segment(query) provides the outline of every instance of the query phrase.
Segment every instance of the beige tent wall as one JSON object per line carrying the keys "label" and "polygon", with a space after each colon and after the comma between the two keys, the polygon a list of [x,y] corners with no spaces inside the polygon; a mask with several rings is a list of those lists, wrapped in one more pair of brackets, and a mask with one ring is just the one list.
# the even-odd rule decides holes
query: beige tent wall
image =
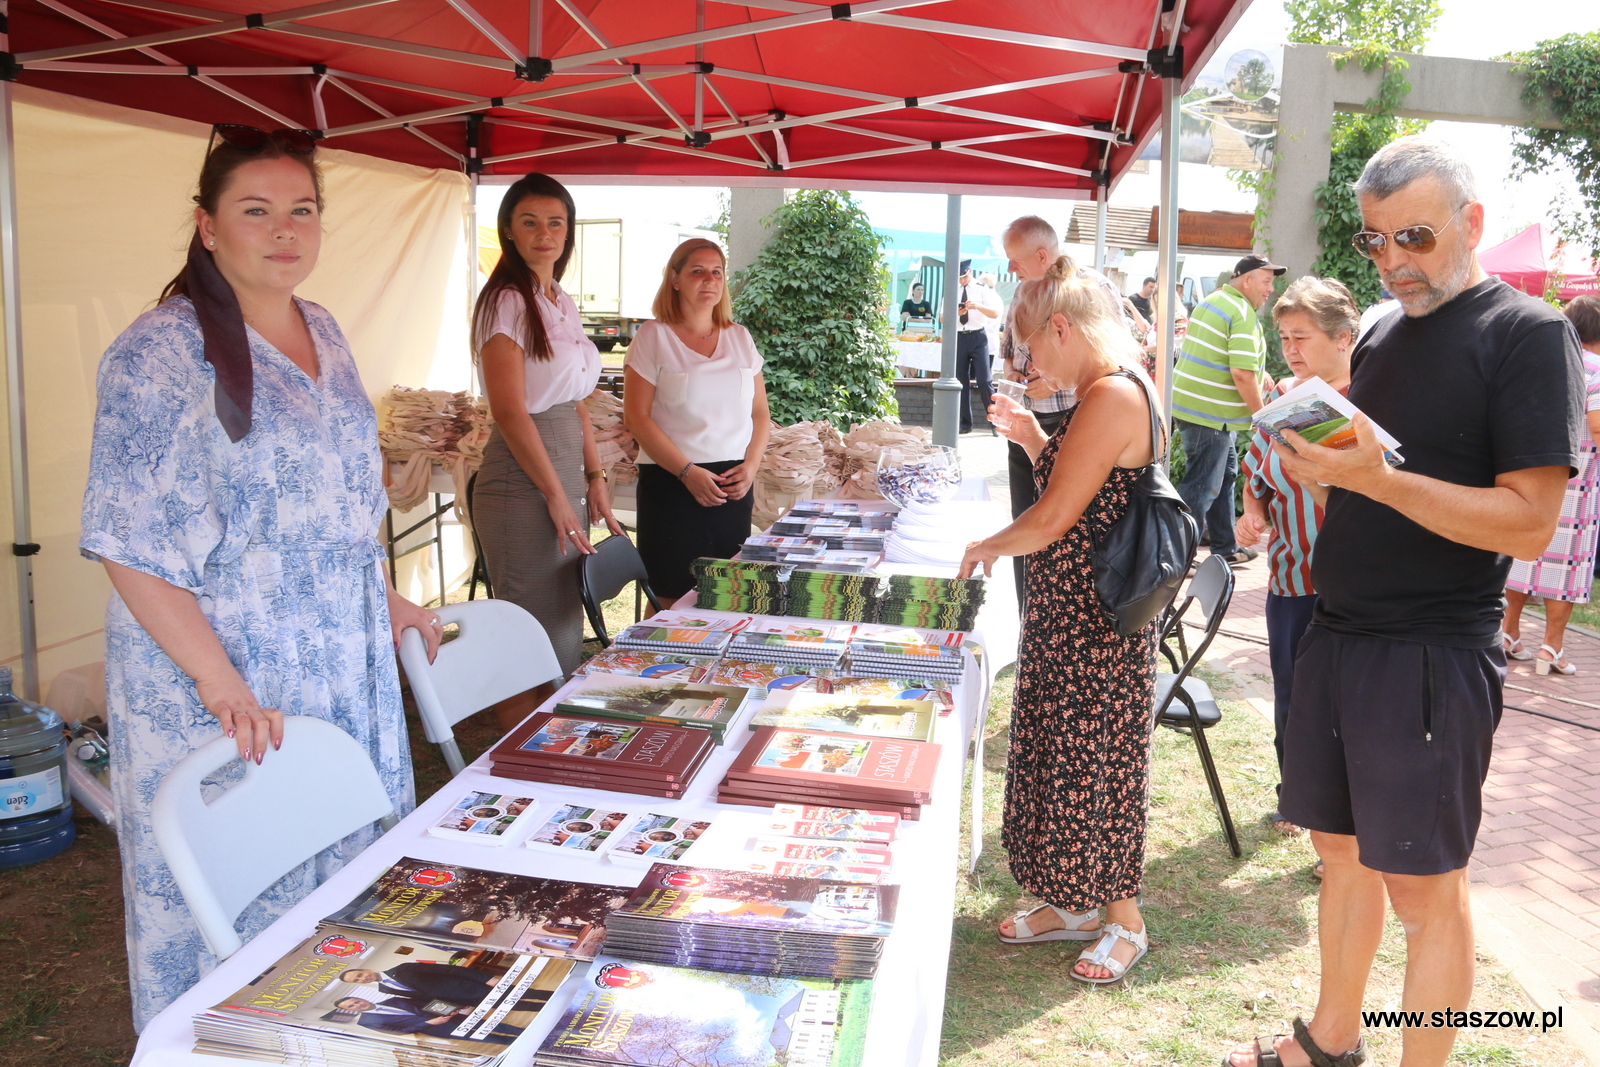
{"label": "beige tent wall", "polygon": [[[103,613],[108,586],[101,569],[78,555],[79,514],[89,461],[96,367],[104,350],[153,300],[181,263],[192,223],[191,197],[209,131],[204,125],[16,86],[16,124],[24,363],[34,539],[43,549],[34,559],[42,692],[61,670],[103,658]],[[423,169],[336,150],[322,151],[327,194],[326,233],[318,268],[300,293],[330,309],[349,338],[368,391],[377,400],[395,383],[467,386],[464,326],[460,323],[465,274],[464,229],[469,185],[461,173]],[[0,663],[21,660],[14,567],[0,568]],[[0,461],[0,499],[10,503],[6,461]]]}

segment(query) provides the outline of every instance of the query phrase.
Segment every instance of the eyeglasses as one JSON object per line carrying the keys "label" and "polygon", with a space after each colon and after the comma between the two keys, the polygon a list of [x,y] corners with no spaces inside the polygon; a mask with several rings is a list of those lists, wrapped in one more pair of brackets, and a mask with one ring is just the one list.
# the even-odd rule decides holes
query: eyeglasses
{"label": "eyeglasses", "polygon": [[1383,253],[1388,240],[1392,237],[1397,246],[1404,251],[1414,254],[1428,254],[1435,250],[1438,238],[1453,222],[1465,205],[1452,214],[1443,227],[1436,231],[1429,225],[1414,225],[1387,232],[1363,231],[1352,236],[1352,245],[1359,253],[1374,259]]}
{"label": "eyeglasses", "polygon": [[269,132],[253,126],[228,123],[219,123],[212,126],[212,134],[236,149],[247,152],[258,152],[264,150],[270,142],[283,151],[298,155],[310,155],[316,151],[317,136],[311,131],[299,129],[281,128]]}

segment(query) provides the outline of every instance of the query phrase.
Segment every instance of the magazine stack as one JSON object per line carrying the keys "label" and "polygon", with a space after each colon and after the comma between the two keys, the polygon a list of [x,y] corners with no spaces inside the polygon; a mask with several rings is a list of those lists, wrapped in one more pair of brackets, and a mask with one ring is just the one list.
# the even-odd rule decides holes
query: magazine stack
{"label": "magazine stack", "polygon": [[902,574],[881,577],[875,621],[883,624],[967,632],[973,629],[985,596],[985,582],[980,578],[959,579]]}
{"label": "magazine stack", "polygon": [[963,633],[954,631],[923,633],[916,630],[885,627],[859,627],[849,645],[849,665],[854,674],[887,677],[925,677],[958,682],[963,672]]}
{"label": "magazine stack", "polygon": [[503,777],[677,799],[681,797],[718,742],[711,730],[688,726],[669,726],[566,713],[560,710],[532,715],[491,751],[492,774]]}
{"label": "magazine stack", "polygon": [[597,958],[580,980],[572,1002],[533,1058],[536,1067],[591,1067],[608,1064],[623,1067],[684,1067],[691,1064],[784,1065],[788,1067],[861,1067],[872,997],[871,981],[800,977],[770,977],[758,981],[718,971],[678,967],[607,955]]}
{"label": "magazine stack", "polygon": [[[846,573],[841,570],[813,568],[795,568],[788,581],[790,614],[803,617],[860,622],[869,621],[873,616],[873,600],[878,584],[877,577],[864,573]],[[875,563],[875,557],[862,557],[868,570]],[[832,556],[848,555],[848,553],[827,553]]]}
{"label": "magazine stack", "polygon": [[632,677],[601,672],[586,676],[561,697],[554,711],[580,717],[598,716],[608,719],[701,729],[710,732],[720,745],[726,728],[744,709],[749,693],[744,686],[727,686],[672,677]]}
{"label": "magazine stack", "polygon": [[743,559],[750,560],[804,565],[824,553],[828,547],[825,541],[815,538],[758,535],[747,538],[742,547],[740,554]]}
{"label": "magazine stack", "polygon": [[765,615],[783,615],[788,613],[788,592],[786,581],[792,569],[792,565],[750,560],[726,560],[703,557],[695,560],[693,566],[696,582],[696,608],[702,610],[734,611]]}
{"label": "magazine stack", "polygon": [[717,684],[742,686],[760,692],[793,689],[824,691],[828,684],[820,675],[828,673],[824,668],[812,668],[796,664],[770,663],[726,658],[715,662],[707,679]]}
{"label": "magazine stack", "polygon": [[750,618],[736,619],[716,618],[679,612],[662,612],[646,621],[629,626],[617,635],[614,643],[617,648],[688,655],[698,657],[720,657],[725,651],[733,633],[749,624]]}
{"label": "magazine stack", "polygon": [[610,916],[605,955],[644,962],[757,975],[838,979],[873,978],[894,918],[899,887],[662,864],[652,866],[638,887]]}
{"label": "magazine stack", "polygon": [[919,819],[921,805],[928,802],[941,748],[934,743],[824,731],[764,726],[756,730],[719,785],[719,802],[766,807],[778,802],[803,803],[824,802],[836,806],[889,810],[906,819]]}
{"label": "magazine stack", "polygon": [[846,625],[805,624],[772,622],[753,625],[734,636],[728,651],[728,657],[755,661],[802,665],[812,670],[836,668],[849,647],[853,627]]}
{"label": "magazine stack", "polygon": [[817,730],[920,741],[932,741],[937,711],[931,701],[847,692],[816,693],[793,690],[771,693],[750,722],[751,731],[763,726],[808,730]]}

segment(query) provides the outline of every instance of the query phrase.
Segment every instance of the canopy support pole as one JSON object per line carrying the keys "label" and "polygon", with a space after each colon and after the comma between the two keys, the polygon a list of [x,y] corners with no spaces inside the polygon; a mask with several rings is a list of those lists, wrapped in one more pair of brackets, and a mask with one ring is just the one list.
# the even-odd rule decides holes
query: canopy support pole
{"label": "canopy support pole", "polygon": [[1162,116],[1160,223],[1158,229],[1158,290],[1160,314],[1160,337],[1155,372],[1155,384],[1161,395],[1170,430],[1173,397],[1172,372],[1176,357],[1175,311],[1177,279],[1178,223],[1179,105],[1181,86],[1181,75],[1162,78]]}
{"label": "canopy support pole", "polygon": [[1103,181],[1098,181],[1096,191],[1096,234],[1094,258],[1095,269],[1103,274],[1106,268],[1107,186]]}
{"label": "canopy support pole", "polygon": [[32,557],[39,547],[32,543],[22,356],[21,307],[13,102],[13,83],[0,80],[0,152],[5,157],[0,168],[0,300],[3,304],[13,523],[13,550],[17,571],[18,619],[23,671],[23,695],[32,702],[41,699],[34,600]]}
{"label": "canopy support pole", "polygon": [[959,432],[959,404],[962,394],[961,382],[956,378],[957,338],[959,318],[957,313],[961,223],[961,195],[951,193],[947,198],[946,242],[941,313],[942,317],[941,377],[933,383],[933,444],[957,447]]}

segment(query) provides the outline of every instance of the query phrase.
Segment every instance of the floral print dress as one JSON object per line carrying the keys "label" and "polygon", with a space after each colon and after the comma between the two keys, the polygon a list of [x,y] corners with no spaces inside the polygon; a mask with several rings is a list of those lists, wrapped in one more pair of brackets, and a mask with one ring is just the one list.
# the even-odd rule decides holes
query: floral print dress
{"label": "floral print dress", "polygon": [[[237,444],[230,442],[215,413],[213,370],[204,360],[200,327],[191,303],[178,297],[142,315],[113,344],[101,361],[91,466],[83,509],[80,549],[87,558],[110,560],[191,591],[261,706],[332,721],[365,745],[400,815],[413,807],[412,777],[376,533],[386,507],[374,415],[343,334],[326,310],[297,301],[318,351],[321,381],[315,381],[252,330],[248,331],[254,376],[251,432]],[[105,621],[112,785],[122,860],[134,1025],[141,1027],[215,965],[151,833],[150,807],[163,776],[188,753],[222,735],[220,724],[198,700],[194,684],[154,642],[113,592]],[[249,906],[235,924],[248,941],[378,836],[376,825],[349,836],[291,872]],[[243,770],[237,761],[221,772],[215,790]]]}
{"label": "floral print dress", "polygon": [[[1143,865],[1155,657],[1155,622],[1133,637],[1118,635],[1113,616],[1101,603],[1094,587],[1091,553],[1128,509],[1129,494],[1145,468],[1114,468],[1077,523],[1061,538],[1027,558],[1029,579],[1010,732],[1002,836],[1012,874],[1026,891],[1056,907],[1079,913],[1139,893]],[[1054,433],[1035,463],[1035,482],[1041,497],[1057,460],[1060,444],[1077,409],[1073,408]]]}

